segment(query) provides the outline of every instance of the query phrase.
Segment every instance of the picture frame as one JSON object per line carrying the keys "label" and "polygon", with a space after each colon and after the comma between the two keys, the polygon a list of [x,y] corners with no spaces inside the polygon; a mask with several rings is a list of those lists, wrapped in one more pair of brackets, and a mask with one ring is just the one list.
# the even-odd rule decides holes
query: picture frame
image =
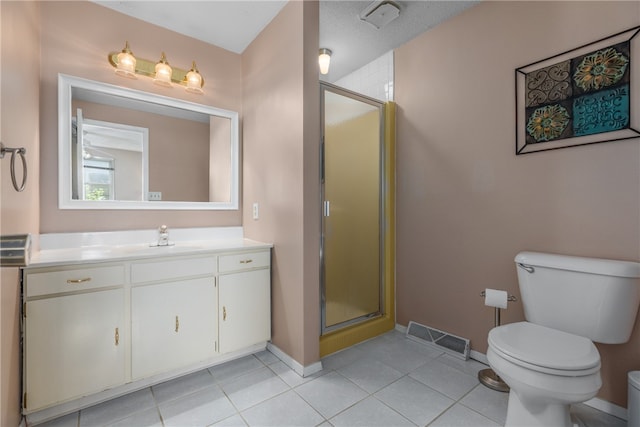
{"label": "picture frame", "polygon": [[640,26],[638,26],[546,59],[515,69],[516,99],[516,155],[614,141],[626,140],[640,137],[640,61]]}

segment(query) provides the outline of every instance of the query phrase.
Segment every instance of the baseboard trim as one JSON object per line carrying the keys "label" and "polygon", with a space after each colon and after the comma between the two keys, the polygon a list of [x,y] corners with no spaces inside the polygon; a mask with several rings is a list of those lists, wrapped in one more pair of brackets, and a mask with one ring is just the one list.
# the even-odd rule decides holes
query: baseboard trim
{"label": "baseboard trim", "polygon": [[406,334],[408,328],[406,327],[408,326],[399,325],[401,324],[396,324],[395,326],[395,330],[404,334]]}
{"label": "baseboard trim", "polygon": [[583,403],[586,405],[604,412],[616,417],[624,420],[628,420],[628,412],[626,408],[617,405],[605,400],[598,398],[593,398]]}
{"label": "baseboard trim", "polygon": [[488,359],[487,358],[485,354],[479,352],[474,350],[470,350],[470,358],[487,365],[489,365]]}
{"label": "baseboard trim", "polygon": [[271,342],[267,343],[267,350],[273,354],[279,359],[286,365],[293,370],[299,375],[303,377],[307,377],[316,373],[323,370],[321,361],[318,361],[310,365],[304,366],[298,362]]}

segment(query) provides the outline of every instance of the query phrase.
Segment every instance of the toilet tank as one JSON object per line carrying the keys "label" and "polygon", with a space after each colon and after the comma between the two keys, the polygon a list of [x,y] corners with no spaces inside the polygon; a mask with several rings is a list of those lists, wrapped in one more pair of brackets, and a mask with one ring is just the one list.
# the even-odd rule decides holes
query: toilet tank
{"label": "toilet tank", "polygon": [[515,258],[520,291],[526,320],[530,322],[582,336],[601,343],[616,344],[627,342],[634,326],[640,300],[640,263],[635,262],[579,257],[533,252],[521,252]]}

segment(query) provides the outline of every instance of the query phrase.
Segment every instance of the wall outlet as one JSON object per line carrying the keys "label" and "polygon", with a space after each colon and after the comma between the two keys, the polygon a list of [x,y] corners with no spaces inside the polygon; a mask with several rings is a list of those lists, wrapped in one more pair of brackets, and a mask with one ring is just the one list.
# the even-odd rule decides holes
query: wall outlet
{"label": "wall outlet", "polygon": [[253,208],[252,210],[253,214],[253,218],[254,220],[258,220],[259,218],[259,204],[257,203],[253,203]]}
{"label": "wall outlet", "polygon": [[150,192],[152,191],[148,192],[148,200],[151,201],[161,201],[162,199],[162,193],[160,192]]}

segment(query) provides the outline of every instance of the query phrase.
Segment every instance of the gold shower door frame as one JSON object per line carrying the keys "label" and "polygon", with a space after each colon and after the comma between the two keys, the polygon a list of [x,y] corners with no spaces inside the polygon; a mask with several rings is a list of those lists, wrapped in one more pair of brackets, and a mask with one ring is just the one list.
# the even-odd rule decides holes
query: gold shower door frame
{"label": "gold shower door frame", "polygon": [[[395,124],[395,103],[384,103],[327,83],[321,83],[322,163],[321,167],[322,175],[321,303],[321,328],[320,347],[321,357],[392,329],[395,325],[394,294],[394,202]],[[328,111],[336,97],[341,97],[358,110],[345,122],[338,123],[334,112]],[[368,146],[363,146],[353,137],[367,135],[371,139]],[[371,180],[363,179],[368,165]],[[341,138],[342,144],[336,141],[337,136]],[[373,217],[366,214],[375,210]],[[337,177],[339,182],[330,182]],[[362,290],[368,286],[369,292]]]}

